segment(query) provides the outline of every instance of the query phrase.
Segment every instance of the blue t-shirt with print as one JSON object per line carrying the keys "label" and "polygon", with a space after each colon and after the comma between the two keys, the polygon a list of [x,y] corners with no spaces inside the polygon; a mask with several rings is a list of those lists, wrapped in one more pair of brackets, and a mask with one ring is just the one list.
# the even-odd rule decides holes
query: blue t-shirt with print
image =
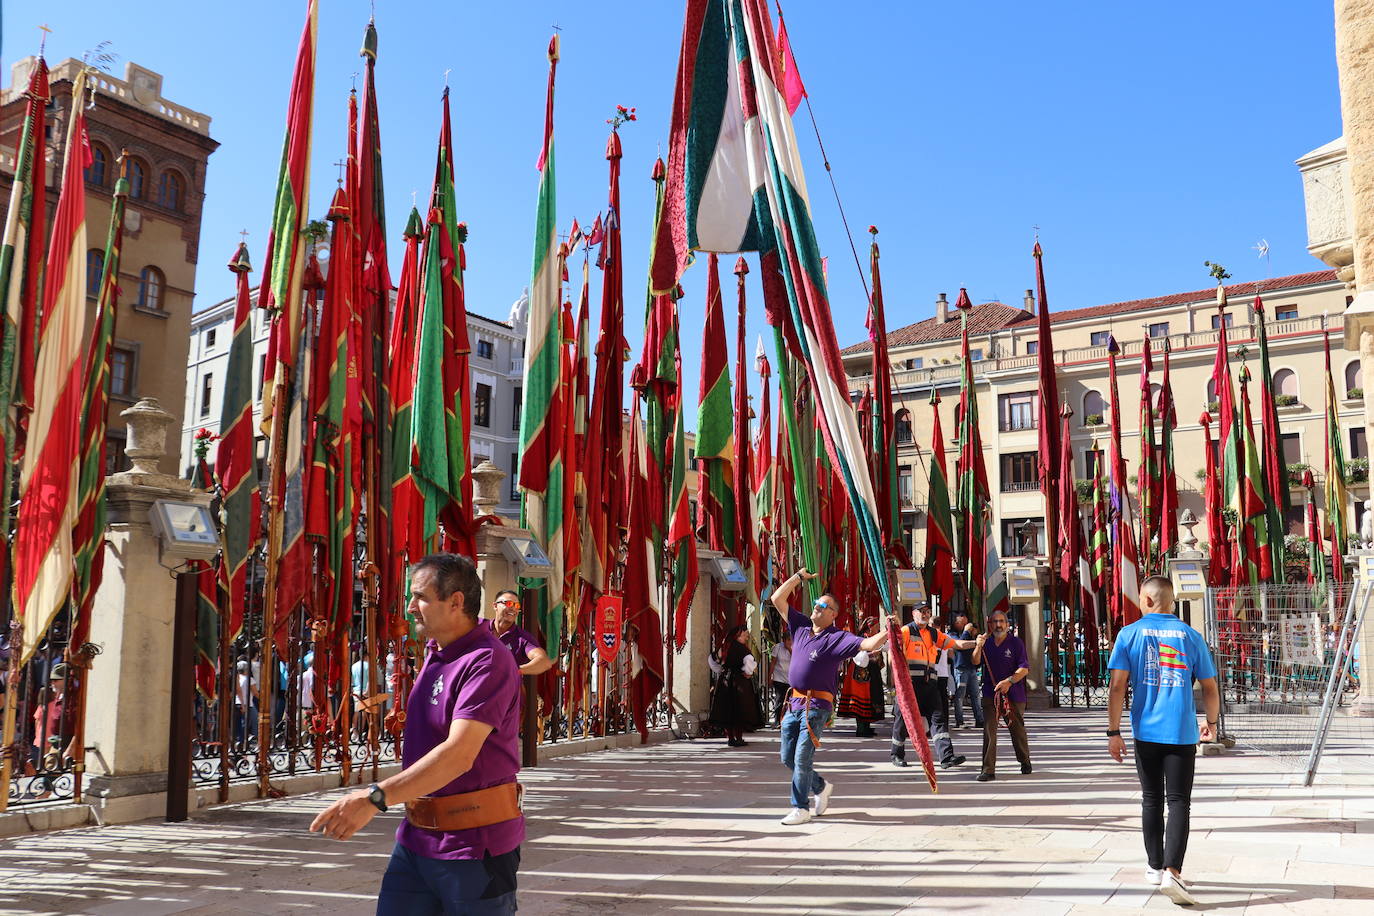
{"label": "blue t-shirt with print", "polygon": [[1109,663],[1109,669],[1129,671],[1132,694],[1131,719],[1133,736],[1139,741],[1178,745],[1195,744],[1199,738],[1192,684],[1194,680],[1215,677],[1216,671],[1209,649],[1197,631],[1171,614],[1152,613],[1123,628],[1117,635]]}

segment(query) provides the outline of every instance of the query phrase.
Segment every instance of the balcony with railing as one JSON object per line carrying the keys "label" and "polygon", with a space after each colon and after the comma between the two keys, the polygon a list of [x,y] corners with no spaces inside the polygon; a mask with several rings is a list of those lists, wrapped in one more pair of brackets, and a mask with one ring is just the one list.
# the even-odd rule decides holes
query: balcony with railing
{"label": "balcony with railing", "polygon": [[1001,492],[1005,493],[1028,492],[1036,492],[1040,490],[1040,484],[1039,480],[1025,481],[1004,480],[1001,485]]}
{"label": "balcony with railing", "polygon": [[[945,364],[914,370],[894,369],[891,380],[895,391],[958,384],[962,375],[962,364],[955,360]],[[1290,336],[1319,334],[1323,328],[1340,338],[1343,326],[1340,316],[1312,316],[1265,323],[1271,346]],[[1038,365],[1038,355],[1006,355],[1004,344],[988,347],[986,358],[971,365],[975,376],[980,376],[1033,369]],[[1205,329],[1150,338],[1152,351],[1158,355],[1167,343],[1174,356],[1189,350],[1215,349],[1219,336],[1219,329]],[[1107,345],[1055,349],[1054,364],[1061,368],[1078,364],[1105,361],[1109,355]],[[1258,324],[1235,324],[1227,330],[1228,345],[1233,348],[1243,345],[1254,345],[1257,339]],[[1118,359],[1140,358],[1143,348],[1143,340],[1119,341]],[[861,389],[864,382],[872,380],[870,375],[851,375],[851,388]]]}

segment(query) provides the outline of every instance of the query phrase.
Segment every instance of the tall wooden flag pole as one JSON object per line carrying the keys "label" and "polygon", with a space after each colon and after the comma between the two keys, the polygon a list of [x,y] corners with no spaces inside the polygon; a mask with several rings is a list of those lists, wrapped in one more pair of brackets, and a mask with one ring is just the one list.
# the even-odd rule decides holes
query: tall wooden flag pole
{"label": "tall wooden flag pole", "polygon": [[[356,175],[356,187],[352,189],[357,250],[357,269],[361,269],[360,322],[360,387],[363,394],[363,435],[362,439],[363,505],[367,520],[366,555],[362,574],[367,696],[374,697],[379,693],[378,666],[386,654],[378,645],[378,615],[397,601],[398,581],[386,573],[394,568],[389,556],[397,549],[388,536],[391,511],[389,472],[392,460],[390,430],[392,411],[386,353],[391,284],[387,255],[384,188],[382,175],[380,132],[375,73],[379,43],[374,21],[368,21],[360,54],[366,61],[361,121],[351,174]],[[373,780],[377,780],[380,751],[380,731],[376,712],[369,715],[369,742],[372,750]]]}
{"label": "tall wooden flag pole", "polygon": [[1123,418],[1117,381],[1116,360],[1121,348],[1113,335],[1108,343],[1109,380],[1111,409],[1110,502],[1112,533],[1112,599],[1118,628],[1133,622],[1140,617],[1139,602],[1139,568],[1132,509],[1127,483],[1124,457],[1122,449]]}
{"label": "tall wooden flag pole", "polygon": [[274,642],[284,536],[287,465],[288,396],[298,358],[304,311],[302,298],[309,196],[309,171],[317,17],[317,0],[307,0],[306,19],[297,55],[288,106],[286,132],[264,274],[259,293],[259,306],[274,310],[275,353],[270,354],[273,367],[270,409],[271,437],[266,578],[263,607],[263,633],[259,675],[258,780],[261,798],[270,794],[272,726],[272,692],[275,681]]}

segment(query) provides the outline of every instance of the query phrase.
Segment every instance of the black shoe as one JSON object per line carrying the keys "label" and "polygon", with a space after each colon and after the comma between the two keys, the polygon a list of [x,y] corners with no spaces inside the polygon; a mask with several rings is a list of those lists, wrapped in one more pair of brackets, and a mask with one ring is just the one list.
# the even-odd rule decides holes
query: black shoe
{"label": "black shoe", "polygon": [[1021,766],[1021,772],[1024,776],[1032,773],[1032,765],[1028,763]]}
{"label": "black shoe", "polygon": [[995,775],[987,772],[980,772],[975,781],[984,782],[995,780]]}
{"label": "black shoe", "polygon": [[966,762],[966,756],[962,755],[957,755],[947,760],[941,762],[941,767],[946,769],[959,766]]}
{"label": "black shoe", "polygon": [[747,742],[742,738],[735,740],[734,747],[747,747]]}
{"label": "black shoe", "polygon": [[903,756],[893,755],[891,757],[891,761],[894,766],[901,767],[908,767],[909,765]]}

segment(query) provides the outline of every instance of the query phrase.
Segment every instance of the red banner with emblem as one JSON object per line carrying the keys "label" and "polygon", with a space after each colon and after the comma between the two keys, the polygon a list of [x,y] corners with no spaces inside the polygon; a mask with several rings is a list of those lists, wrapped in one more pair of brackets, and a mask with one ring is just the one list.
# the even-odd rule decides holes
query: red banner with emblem
{"label": "red banner with emblem", "polygon": [[596,633],[596,643],[597,649],[604,663],[609,665],[616,657],[620,645],[623,616],[623,597],[616,595],[604,595],[598,599],[595,611]]}

